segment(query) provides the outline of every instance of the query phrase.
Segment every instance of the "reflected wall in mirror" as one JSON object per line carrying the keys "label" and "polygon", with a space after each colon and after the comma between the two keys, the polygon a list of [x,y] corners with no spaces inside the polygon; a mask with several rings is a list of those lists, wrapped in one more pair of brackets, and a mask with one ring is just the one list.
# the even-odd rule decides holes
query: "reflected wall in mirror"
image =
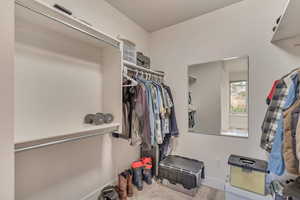
{"label": "reflected wall in mirror", "polygon": [[189,131],[196,133],[242,137],[248,137],[248,109],[249,103],[248,99],[249,71],[249,59],[247,55],[243,57],[235,57],[207,63],[188,66],[188,116],[189,118],[188,123]]}

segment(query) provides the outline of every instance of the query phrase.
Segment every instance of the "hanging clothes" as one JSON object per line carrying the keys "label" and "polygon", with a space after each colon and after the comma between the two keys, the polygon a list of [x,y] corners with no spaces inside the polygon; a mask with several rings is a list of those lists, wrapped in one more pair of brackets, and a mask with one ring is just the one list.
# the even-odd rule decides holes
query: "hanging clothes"
{"label": "hanging clothes", "polygon": [[[281,117],[284,107],[286,101],[290,101],[292,105],[295,100],[295,95],[297,93],[296,97],[298,94],[299,89],[296,83],[296,87],[294,82],[298,82],[299,78],[298,79],[299,73],[299,69],[295,70],[294,70],[288,74],[283,77],[277,82],[275,91],[272,97],[272,99],[268,108],[262,125],[261,148],[262,148],[268,152],[271,152],[278,125],[278,123]],[[288,97],[292,99],[292,100],[287,99],[290,87],[295,87],[296,89],[295,93],[294,92],[292,96]]]}
{"label": "hanging clothes", "polygon": [[[133,105],[133,98],[135,94],[135,88],[133,87],[125,87],[127,88],[123,88],[123,109],[123,130],[124,134],[127,138],[131,138],[131,124]],[[128,84],[129,81],[127,81],[123,82],[123,86],[124,85]]]}
{"label": "hanging clothes", "polygon": [[271,152],[273,143],[277,128],[278,128],[278,122],[281,117],[282,112],[285,102],[287,95],[287,86],[284,81],[285,80],[280,80],[276,86],[276,89],[271,101],[271,102],[266,113],[262,126],[261,147],[262,148],[266,150],[267,152]]}
{"label": "hanging clothes", "polygon": [[196,110],[193,105],[192,102],[192,95],[190,90],[189,94],[188,103],[188,115],[189,127],[190,129],[195,127],[196,123],[196,118],[195,120],[196,114]]}
{"label": "hanging clothes", "polygon": [[[285,168],[284,159],[282,151],[283,147],[283,141],[285,129],[284,131],[284,125],[283,114],[281,113],[279,119],[277,123],[277,127],[276,132],[274,138],[274,142],[273,142],[269,160],[269,171],[279,176],[281,176],[284,172]],[[299,85],[299,75],[300,74],[296,73],[292,75],[291,74],[291,79],[290,86],[288,89],[288,93],[285,101],[285,105],[283,106],[283,110],[287,109],[292,105],[293,105],[297,97]],[[285,79],[287,80],[285,81],[289,83],[289,79]]]}
{"label": "hanging clothes", "polygon": [[157,81],[144,79],[143,77],[139,76],[132,77],[138,84],[133,87],[129,87],[123,90],[123,119],[123,129],[131,137],[131,145],[135,145],[142,144],[143,150],[150,150],[155,145],[169,144],[168,140],[170,136],[178,135],[178,131],[173,100],[170,88],[167,86]]}
{"label": "hanging clothes", "polygon": [[270,91],[267,97],[266,102],[268,106],[270,104],[273,97],[275,93],[277,84],[281,81],[280,80],[276,80],[276,82],[275,80]]}
{"label": "hanging clothes", "polygon": [[136,138],[132,138],[132,140],[138,141],[134,143],[132,141],[132,145],[138,145],[143,143],[144,145],[148,145],[148,149],[150,146],[151,138],[149,137],[151,129],[150,130],[149,117],[149,111],[147,101],[147,97],[146,88],[141,84],[140,84],[134,88],[136,89],[135,95],[133,98],[133,113],[134,113],[131,125],[132,135]]}
{"label": "hanging clothes", "polygon": [[175,107],[173,98],[172,94],[171,89],[169,86],[165,85],[163,85],[166,90],[166,94],[168,95],[168,99],[169,105],[173,105],[172,106],[170,110],[170,134],[173,136],[179,136],[179,132],[177,124],[176,114],[175,111]]}
{"label": "hanging clothes", "polygon": [[300,115],[300,107],[297,107],[291,114],[291,127],[292,147],[292,151],[295,159],[297,163],[296,164],[298,167],[299,172],[300,172],[299,167],[299,159],[297,153],[297,143],[296,139],[298,128],[299,119]]}
{"label": "hanging clothes", "polygon": [[[290,173],[297,175],[300,175],[299,159],[300,151],[300,142],[298,138],[300,139],[300,123],[299,119],[300,115],[300,100],[299,96],[300,82],[300,70],[296,69],[279,80],[274,83],[275,91],[270,102],[262,128],[264,127],[261,141],[261,145],[266,151],[270,150],[269,165],[268,170],[273,174],[280,176],[284,174],[285,168]],[[272,123],[275,130],[275,134],[273,134],[274,129],[270,129]]]}
{"label": "hanging clothes", "polygon": [[152,95],[154,118],[154,141],[158,144],[162,144],[163,140],[162,135],[161,123],[160,114],[160,99],[158,91],[156,87],[155,87],[152,82],[150,85],[151,95]]}
{"label": "hanging clothes", "polygon": [[283,151],[284,159],[286,168],[289,173],[296,174],[300,175],[299,172],[299,163],[297,160],[293,151],[293,145],[292,132],[296,131],[292,128],[297,128],[295,127],[296,126],[292,127],[292,112],[296,110],[296,109],[300,107],[300,100],[297,100],[295,104],[284,112],[284,127],[285,135],[284,133]]}
{"label": "hanging clothes", "polygon": [[299,163],[298,164],[299,168],[298,170],[300,173],[300,122],[299,124],[300,120],[299,122],[300,119],[298,119],[298,122],[296,132],[296,137],[295,135],[296,139],[296,153],[297,159]]}
{"label": "hanging clothes", "polygon": [[143,133],[144,137],[143,144],[146,150],[147,149],[151,149],[151,145],[152,147],[155,143],[155,117],[153,105],[153,99],[151,89],[151,85],[148,81],[141,78],[137,78],[138,82],[146,89],[142,92],[146,93],[143,95],[147,96],[147,106],[146,104],[148,111],[148,119],[146,115],[144,120],[148,120],[148,121],[150,128],[150,132],[148,133]]}

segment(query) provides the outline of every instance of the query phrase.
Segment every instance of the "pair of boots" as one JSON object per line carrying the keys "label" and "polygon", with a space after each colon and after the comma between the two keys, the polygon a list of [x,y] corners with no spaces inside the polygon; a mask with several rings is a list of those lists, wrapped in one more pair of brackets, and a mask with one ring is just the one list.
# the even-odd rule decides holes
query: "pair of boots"
{"label": "pair of boots", "polygon": [[144,158],[143,158],[139,161],[134,162],[132,163],[133,179],[133,183],[137,188],[139,191],[143,190],[143,181],[150,185],[152,184],[152,160],[150,157],[146,157]]}
{"label": "pair of boots", "polygon": [[132,172],[131,170],[127,170],[119,175],[118,179],[118,191],[120,199],[121,200],[127,200],[127,197],[132,197],[133,195],[133,188],[132,181],[133,177]]}

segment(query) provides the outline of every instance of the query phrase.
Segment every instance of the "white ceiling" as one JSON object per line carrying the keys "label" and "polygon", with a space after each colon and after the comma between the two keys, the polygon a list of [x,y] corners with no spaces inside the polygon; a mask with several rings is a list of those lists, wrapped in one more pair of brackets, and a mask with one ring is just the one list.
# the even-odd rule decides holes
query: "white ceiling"
{"label": "white ceiling", "polygon": [[227,6],[241,1],[243,0],[105,0],[110,4],[123,13],[138,24],[148,31],[151,32],[179,23],[184,21]]}

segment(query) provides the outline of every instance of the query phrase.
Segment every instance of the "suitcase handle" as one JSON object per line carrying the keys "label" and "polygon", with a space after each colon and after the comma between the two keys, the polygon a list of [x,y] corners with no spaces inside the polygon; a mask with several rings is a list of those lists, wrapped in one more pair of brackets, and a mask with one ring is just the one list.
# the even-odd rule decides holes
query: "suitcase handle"
{"label": "suitcase handle", "polygon": [[251,166],[255,165],[256,162],[253,160],[242,158],[240,158],[240,163],[245,166]]}

